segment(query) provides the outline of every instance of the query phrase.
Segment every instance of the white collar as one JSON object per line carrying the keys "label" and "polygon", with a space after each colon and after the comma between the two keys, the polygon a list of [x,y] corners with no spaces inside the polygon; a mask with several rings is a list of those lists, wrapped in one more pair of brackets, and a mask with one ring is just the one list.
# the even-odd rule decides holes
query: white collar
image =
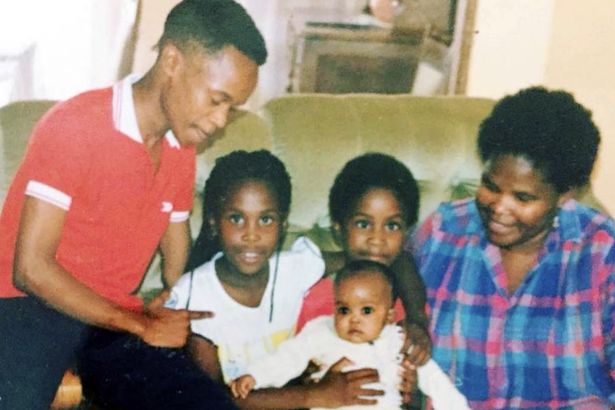
{"label": "white collar", "polygon": [[[112,111],[114,124],[117,130],[136,142],[143,143],[143,138],[139,130],[134,103],[132,91],[132,85],[141,78],[135,74],[130,74],[122,80],[113,85],[113,102]],[[170,129],[164,136],[171,147],[179,149],[180,145],[178,141]]]}

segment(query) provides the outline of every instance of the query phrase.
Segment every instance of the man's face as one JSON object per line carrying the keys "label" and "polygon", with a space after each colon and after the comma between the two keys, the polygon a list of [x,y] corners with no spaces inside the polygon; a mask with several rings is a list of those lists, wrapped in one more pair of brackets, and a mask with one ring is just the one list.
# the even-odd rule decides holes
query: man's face
{"label": "man's face", "polygon": [[172,57],[165,67],[169,77],[161,96],[163,110],[169,126],[180,143],[184,146],[202,144],[207,146],[212,144],[215,131],[222,128],[226,125],[230,111],[237,106],[244,104],[256,86],[258,74],[258,65],[252,60],[232,46],[227,46],[214,54],[207,54],[195,45],[184,52],[171,44],[164,47],[171,47],[170,53]]}

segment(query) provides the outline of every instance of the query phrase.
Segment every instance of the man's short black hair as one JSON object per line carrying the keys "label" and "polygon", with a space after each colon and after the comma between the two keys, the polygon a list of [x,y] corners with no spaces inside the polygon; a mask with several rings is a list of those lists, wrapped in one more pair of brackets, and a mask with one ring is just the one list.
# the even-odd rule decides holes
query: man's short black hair
{"label": "man's short black hair", "polygon": [[185,48],[196,43],[208,52],[213,53],[217,52],[229,45],[233,46],[259,65],[263,65],[267,57],[266,45],[262,36],[252,19],[240,4],[232,0],[183,0],[174,7],[168,14],[164,27],[164,31],[158,43],[159,48],[169,41],[181,48]]}
{"label": "man's short black hair", "polygon": [[521,156],[530,161],[534,167],[542,172],[549,183],[553,185],[559,193],[565,192],[572,188],[579,187],[586,184],[589,180],[596,157],[600,141],[600,134],[592,119],[591,112],[578,103],[570,93],[560,90],[551,91],[541,87],[531,87],[505,97],[496,104],[491,114],[482,123],[479,130],[478,145],[481,160],[485,162],[503,155]]}
{"label": "man's short black hair", "polygon": [[366,153],[351,160],[347,163],[336,177],[329,194],[329,212],[331,221],[342,224],[346,222],[355,209],[358,203],[365,194],[372,189],[379,188],[390,190],[398,200],[402,209],[404,222],[409,226],[413,225],[418,219],[419,201],[419,192],[417,183],[409,169],[400,161],[389,155],[378,153]]}

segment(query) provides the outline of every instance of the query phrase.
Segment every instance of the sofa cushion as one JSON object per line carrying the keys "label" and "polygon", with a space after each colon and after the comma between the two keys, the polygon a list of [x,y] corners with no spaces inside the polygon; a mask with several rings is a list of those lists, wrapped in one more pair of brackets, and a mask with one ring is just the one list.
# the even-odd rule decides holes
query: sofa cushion
{"label": "sofa cushion", "polygon": [[27,101],[15,102],[7,105],[0,108],[0,206],[3,204],[8,188],[25,152],[30,134],[35,124],[41,116],[55,104],[55,101],[43,100]]}

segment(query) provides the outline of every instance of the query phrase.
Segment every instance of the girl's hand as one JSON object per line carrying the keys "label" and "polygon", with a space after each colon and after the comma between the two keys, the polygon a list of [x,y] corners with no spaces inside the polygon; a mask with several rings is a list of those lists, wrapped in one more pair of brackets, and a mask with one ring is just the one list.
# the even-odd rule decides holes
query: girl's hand
{"label": "girl's hand", "polygon": [[412,365],[409,360],[405,357],[402,362],[401,375],[401,382],[399,387],[400,393],[402,397],[402,402],[406,404],[411,402],[412,398],[412,392],[416,389],[418,378],[417,380],[417,375],[416,366]]}
{"label": "girl's hand", "polygon": [[299,377],[294,379],[302,385],[314,384],[315,380],[312,377],[312,375],[322,370],[323,366],[322,364],[317,362],[313,360],[310,360],[307,367]]}
{"label": "girl's hand", "polygon": [[232,394],[235,398],[239,398],[244,399],[248,396],[249,392],[253,389],[256,383],[254,378],[249,375],[244,375],[232,381],[230,386]]}
{"label": "girl's hand", "polygon": [[431,350],[432,346],[430,337],[425,329],[413,323],[405,323],[406,342],[402,352],[406,357],[410,364],[416,367],[419,367],[425,364],[431,357]]}
{"label": "girl's hand", "polygon": [[425,329],[413,323],[403,322],[401,324],[404,329],[406,337],[401,352],[403,356],[401,374],[400,392],[402,396],[403,403],[410,403],[413,391],[417,388],[417,367],[425,364],[431,358],[431,341]]}

